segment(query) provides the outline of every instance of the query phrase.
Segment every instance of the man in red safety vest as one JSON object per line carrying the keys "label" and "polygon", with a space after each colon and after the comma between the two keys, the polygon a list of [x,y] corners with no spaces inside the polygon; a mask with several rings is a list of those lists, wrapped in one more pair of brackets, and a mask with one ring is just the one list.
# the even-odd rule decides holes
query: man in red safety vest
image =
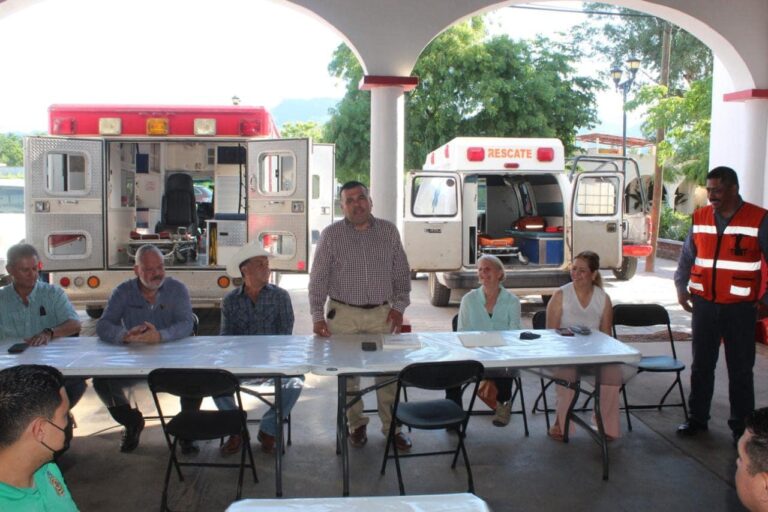
{"label": "man in red safety vest", "polygon": [[690,414],[687,422],[678,427],[677,433],[682,436],[693,436],[707,429],[714,386],[714,375],[722,339],[724,346],[729,379],[730,417],[728,421],[735,444],[745,430],[745,419],[754,409],[753,367],[755,360],[755,328],[758,305],[766,298],[759,296],[761,288],[761,263],[764,256],[768,257],[768,217],[765,209],[743,201],[739,193],[738,177],[732,168],[718,167],[708,172],[706,184],[709,205],[694,211],[692,227],[685,241],[674,278],[679,302],[685,310],[692,313],[692,346],[691,389],[689,397]]}

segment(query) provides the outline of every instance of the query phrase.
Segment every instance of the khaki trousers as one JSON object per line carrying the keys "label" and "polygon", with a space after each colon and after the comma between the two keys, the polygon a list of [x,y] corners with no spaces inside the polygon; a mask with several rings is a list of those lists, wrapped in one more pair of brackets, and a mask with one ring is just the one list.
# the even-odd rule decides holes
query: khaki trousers
{"label": "khaki trousers", "polygon": [[[389,334],[390,327],[386,320],[390,310],[390,305],[383,305],[375,308],[367,309],[357,308],[329,300],[327,308],[326,321],[331,334]],[[376,389],[378,414],[381,421],[381,431],[386,436],[389,432],[396,390],[395,383]],[[371,420],[363,414],[364,407],[363,400],[359,400],[347,410],[347,416],[350,432],[366,424]],[[347,392],[357,392],[360,387],[360,377],[349,377],[347,381]],[[376,384],[389,380],[392,377],[375,377]]]}

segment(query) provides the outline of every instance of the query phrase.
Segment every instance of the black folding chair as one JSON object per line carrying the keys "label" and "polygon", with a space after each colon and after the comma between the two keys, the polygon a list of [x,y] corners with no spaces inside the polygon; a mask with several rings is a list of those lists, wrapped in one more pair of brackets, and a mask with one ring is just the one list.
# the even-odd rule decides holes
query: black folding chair
{"label": "black folding chair", "polygon": [[[397,380],[397,391],[393,411],[393,416],[387,441],[380,474],[385,474],[386,465],[389,458],[395,459],[400,495],[405,494],[399,459],[405,457],[448,454],[454,455],[451,467],[455,469],[459,453],[463,456],[468,476],[469,492],[474,492],[474,485],[469,461],[464,444],[467,425],[475,401],[478,384],[483,377],[484,368],[482,364],[476,361],[450,361],[446,362],[415,363],[408,366],[399,373]],[[458,444],[455,450],[400,454],[394,439],[396,430],[396,424],[404,425],[417,429],[434,430],[452,427],[458,429]],[[401,391],[409,387],[425,390],[438,391],[465,386],[471,386],[472,390],[468,408],[464,409],[453,400],[444,398],[404,402],[400,401]],[[393,456],[389,455],[390,446],[394,449]]]}
{"label": "black folding chair", "polygon": [[[631,432],[632,428],[629,413],[631,409],[657,409],[661,411],[662,407],[683,407],[685,420],[688,421],[687,409],[681,379],[681,373],[686,367],[684,363],[677,359],[674,338],[667,310],[663,306],[656,304],[621,304],[613,306],[613,336],[618,338],[616,327],[621,325],[626,326],[639,327],[659,325],[666,325],[670,343],[672,355],[650,356],[643,356],[638,364],[638,374],[643,372],[664,373],[676,373],[675,379],[665,392],[658,404],[630,405],[627,399],[626,390],[626,384],[622,386],[622,394],[624,402],[628,428]],[[665,404],[665,400],[677,385],[681,399],[680,403]]]}
{"label": "black folding chair", "polygon": [[[523,419],[525,437],[529,436],[529,432],[527,418],[527,414],[525,406],[525,402],[522,384],[522,378],[519,370],[514,370],[507,374],[507,370],[501,370],[505,374],[499,374],[491,368],[485,372],[485,378],[493,379],[494,378],[511,378],[513,382],[513,390],[510,400],[510,404],[514,404],[519,394],[520,402],[520,408],[511,410],[511,414],[517,414],[522,415]],[[483,410],[481,411],[473,411],[472,415],[492,415],[496,411]],[[452,329],[455,333],[458,329],[458,314],[452,318]]]}
{"label": "black folding chair", "polygon": [[[163,489],[161,507],[162,511],[168,510],[168,490],[172,466],[176,468],[180,481],[184,480],[180,466],[227,467],[239,467],[239,473],[236,499],[241,499],[244,470],[248,466],[252,471],[254,482],[258,482],[246,420],[246,415],[243,410],[238,379],[228,371],[216,369],[156,369],[149,373],[148,382],[159,416],[170,453]],[[181,462],[177,459],[176,452],[179,439],[190,440],[210,440],[239,434],[243,439],[239,464],[192,462]],[[181,398],[200,399],[222,395],[236,394],[238,410],[190,410],[182,411],[173,416],[163,413],[158,394],[169,394]],[[251,463],[246,465],[246,452]]]}

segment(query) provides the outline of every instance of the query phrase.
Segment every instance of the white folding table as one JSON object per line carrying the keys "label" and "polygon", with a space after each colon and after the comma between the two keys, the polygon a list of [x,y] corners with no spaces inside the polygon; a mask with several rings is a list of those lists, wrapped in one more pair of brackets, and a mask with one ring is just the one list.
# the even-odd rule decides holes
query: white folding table
{"label": "white folding table", "polygon": [[[21,340],[7,340],[0,343],[0,369],[20,364],[43,364],[57,367],[65,376],[82,377],[144,378],[155,368],[220,368],[228,370],[239,378],[272,378],[275,382],[275,406],[278,418],[282,418],[281,403],[282,378],[303,375],[310,372],[311,368],[307,361],[312,342],[312,336],[195,336],[174,341],[155,344],[110,344],[93,337],[60,338],[44,346],[30,346],[22,354],[8,354],[7,348]],[[276,433],[275,468],[277,497],[282,496],[282,428],[277,428]]]}
{"label": "white folding table", "polygon": [[[637,350],[601,332],[566,337],[556,334],[554,330],[535,330],[540,338],[529,340],[519,338],[522,331],[421,333],[393,335],[370,334],[333,336],[329,338],[315,338],[311,360],[312,372],[318,375],[336,376],[338,380],[337,419],[337,451],[342,455],[343,481],[343,496],[349,496],[349,468],[346,413],[347,408],[377,386],[364,389],[349,400],[346,391],[347,377],[395,374],[410,363],[465,360],[478,360],[487,368],[514,368],[535,370],[566,366],[578,368],[579,373],[588,373],[595,378],[595,386],[600,384],[600,367],[611,364],[633,365],[640,361],[641,355]],[[608,479],[608,459],[607,442],[603,432],[599,396],[595,394],[595,411],[599,430],[595,434],[586,423],[572,411],[578,397],[576,392],[569,408],[569,419],[588,430],[601,447],[603,462],[603,478]],[[362,349],[362,342],[375,343],[376,351],[367,351]],[[576,381],[571,383],[561,382],[579,391],[580,379],[577,375]],[[623,379],[629,378],[634,372],[631,365]],[[485,344],[487,346],[464,346],[468,345]]]}
{"label": "white folding table", "polygon": [[[636,364],[641,356],[638,351],[600,332],[584,336],[562,337],[550,330],[535,331],[542,337],[532,340],[520,340],[520,331],[476,333],[412,333],[397,335],[343,335],[327,338],[294,335],[274,336],[199,336],[152,345],[104,343],[93,337],[61,338],[45,346],[31,347],[21,354],[8,354],[6,349],[19,340],[0,341],[0,368],[23,364],[46,364],[59,368],[64,375],[75,377],[144,377],[155,368],[224,368],[241,378],[262,377],[275,379],[275,406],[281,418],[281,379],[308,373],[337,377],[337,446],[342,456],[344,497],[349,494],[349,468],[346,419],[347,398],[346,379],[353,376],[395,374],[410,363],[470,359],[480,361],[488,368],[543,369],[560,366],[571,366],[592,371],[599,385],[599,373],[595,368],[610,364]],[[277,429],[275,461],[276,467],[276,495],[282,497],[282,429]],[[603,475],[607,480],[608,470],[607,449],[599,413],[599,397],[595,404],[600,435],[595,436],[601,446],[603,457]],[[474,337],[495,341],[499,346],[466,347],[462,343],[462,337],[467,344]],[[376,351],[362,351],[363,341],[374,342]],[[581,418],[570,413],[572,420],[591,431]],[[578,390],[578,381],[572,387]]]}
{"label": "white folding table", "polygon": [[466,493],[450,494],[398,496],[313,498],[271,500],[251,499],[243,500],[233,503],[226,512],[248,512],[252,511],[267,512],[490,512],[488,505],[480,498],[472,494]]}

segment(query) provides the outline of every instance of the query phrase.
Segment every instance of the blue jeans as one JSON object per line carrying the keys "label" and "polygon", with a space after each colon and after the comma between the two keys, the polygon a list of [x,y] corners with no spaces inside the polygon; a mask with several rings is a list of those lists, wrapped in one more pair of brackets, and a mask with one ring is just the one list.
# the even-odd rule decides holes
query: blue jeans
{"label": "blue jeans", "polygon": [[[283,419],[286,419],[290,414],[292,409],[298,400],[303,386],[304,376],[291,378],[282,379],[282,383],[281,404]],[[260,427],[260,431],[275,437],[277,430],[276,415],[276,411],[273,405],[262,417]],[[233,395],[222,395],[214,398],[214,402],[219,410],[231,410],[238,409]]]}

